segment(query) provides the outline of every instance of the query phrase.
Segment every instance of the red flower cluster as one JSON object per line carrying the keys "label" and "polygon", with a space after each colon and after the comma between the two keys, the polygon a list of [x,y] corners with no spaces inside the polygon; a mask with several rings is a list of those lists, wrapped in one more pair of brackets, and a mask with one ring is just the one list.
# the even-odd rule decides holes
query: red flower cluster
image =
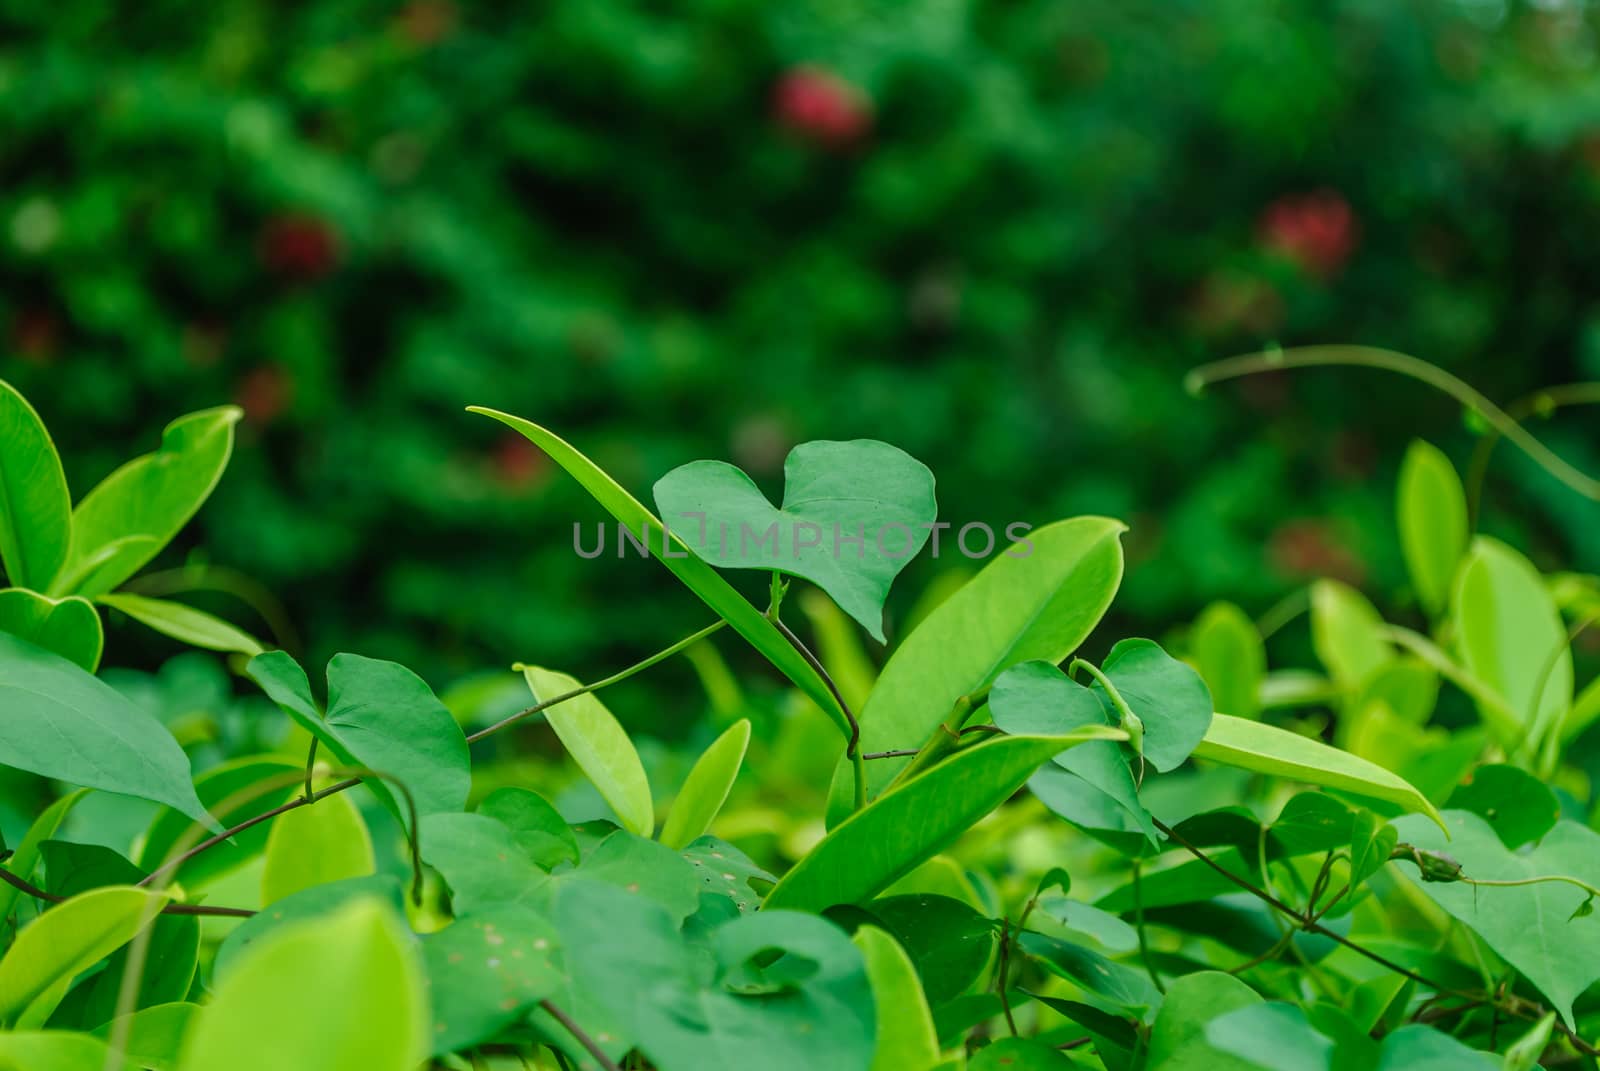
{"label": "red flower cluster", "polygon": [[1357,247],[1359,236],[1356,218],[1349,204],[1338,192],[1321,189],[1313,193],[1280,197],[1265,208],[1258,222],[1258,239],[1263,247],[1287,257],[1308,273],[1322,279],[1330,278],[1342,270]]}
{"label": "red flower cluster", "polygon": [[779,123],[808,140],[829,147],[841,147],[856,142],[869,131],[872,123],[871,103],[860,89],[832,72],[813,66],[799,66],[785,73],[775,87],[773,98],[774,113]]}
{"label": "red flower cluster", "polygon": [[304,281],[317,279],[334,269],[340,258],[342,245],[339,234],[329,222],[317,216],[303,213],[288,213],[269,220],[260,237],[259,254],[266,267],[285,276]]}

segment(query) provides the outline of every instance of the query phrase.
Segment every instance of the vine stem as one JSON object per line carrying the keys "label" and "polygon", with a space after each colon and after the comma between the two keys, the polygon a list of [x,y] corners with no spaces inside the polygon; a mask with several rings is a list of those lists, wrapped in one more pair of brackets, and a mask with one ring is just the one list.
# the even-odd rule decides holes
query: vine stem
{"label": "vine stem", "polygon": [[863,756],[859,750],[860,736],[859,723],[843,697],[840,690],[820,660],[774,612],[768,615],[773,624],[818,675],[828,689],[846,720],[848,727],[847,749],[846,754],[852,761],[854,781],[854,806],[857,811],[866,806],[866,776]]}
{"label": "vine stem", "polygon": [[[256,912],[248,909],[205,905],[183,904],[169,904],[162,908],[159,914],[195,916],[207,916],[245,918],[252,917]],[[40,901],[55,904],[64,902],[67,898],[40,888],[0,866],[0,879],[22,893]]]}
{"label": "vine stem", "polygon": [[657,664],[715,633],[728,624],[725,620],[720,619],[714,623],[635,664],[601,680],[536,703],[466,737],[469,744],[501,731],[513,724],[553,706],[623,681]]}
{"label": "vine stem", "polygon": [[1185,378],[1185,387],[1196,396],[1211,384],[1252,374],[1298,368],[1336,366],[1373,368],[1405,376],[1437,389],[1476,414],[1560,482],[1587,499],[1600,501],[1600,481],[1574,468],[1487,397],[1462,380],[1421,359],[1387,349],[1361,346],[1311,346],[1284,350],[1276,350],[1234,357],[1197,367]]}
{"label": "vine stem", "polygon": [[621,1071],[620,1067],[606,1054],[600,1046],[577,1022],[550,1000],[547,998],[540,1001],[540,1007],[554,1018],[589,1052],[605,1071]]}

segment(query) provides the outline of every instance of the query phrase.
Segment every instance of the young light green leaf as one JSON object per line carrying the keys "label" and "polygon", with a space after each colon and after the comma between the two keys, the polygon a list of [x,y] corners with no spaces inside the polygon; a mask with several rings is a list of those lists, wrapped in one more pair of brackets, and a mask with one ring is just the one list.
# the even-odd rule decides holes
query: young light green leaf
{"label": "young light green leaf", "polygon": [[0,708],[8,713],[0,722],[0,763],[74,784],[127,794],[169,805],[213,829],[217,828],[196,797],[186,755],[168,730],[150,714],[72,662],[7,633],[0,633]]}
{"label": "young light green leaf", "polygon": [[[1572,1002],[1600,976],[1600,929],[1592,919],[1572,917],[1586,899],[1585,891],[1565,882],[1546,882],[1514,887],[1475,887],[1460,881],[1424,881],[1418,886],[1430,898],[1476,932],[1484,942],[1544,993],[1569,1027],[1574,1025]],[[1450,837],[1410,816],[1394,821],[1401,841],[1426,851],[1446,853],[1459,864],[1462,875],[1477,880],[1512,880],[1551,875],[1569,876],[1600,886],[1600,834],[1571,821],[1558,822],[1531,851],[1510,852],[1490,824],[1471,812],[1451,810],[1444,813]]]}
{"label": "young light green leaf", "polygon": [[[102,1039],[117,1037],[122,1039],[123,1050],[136,1067],[150,1071],[176,1071],[182,1040],[201,1009],[196,1003],[174,1002],[154,1005],[112,1020],[96,1028],[93,1034]],[[87,1067],[84,1071],[96,1071]]]}
{"label": "young light green leaf", "polygon": [[[891,656],[860,714],[861,750],[872,752],[916,747],[925,742],[958,700],[987,688],[1008,667],[1029,660],[1059,663],[1078,647],[1098,623],[1121,582],[1123,559],[1119,536],[1126,528],[1119,521],[1085,516],[1031,530],[1026,554],[1020,545],[992,559],[979,574],[934,609]],[[850,813],[852,774],[844,760],[834,776],[829,813],[831,823]],[[869,797],[884,789],[909,760],[891,757],[867,764]]]}
{"label": "young light green leaf", "polygon": [[286,812],[273,820],[266,848],[261,902],[264,907],[306,888],[374,873],[375,865],[373,846],[367,826],[348,794],[336,794],[319,801],[315,805]]}
{"label": "young light green leaf", "polygon": [[[301,787],[299,782],[289,783],[284,775],[303,770],[304,763],[273,756],[255,756],[229,761],[205,771],[195,779],[195,790],[202,804],[230,826],[258,816],[282,804]],[[256,857],[264,848],[269,832],[268,824],[260,822],[184,862],[171,876],[173,883],[191,890],[201,889]],[[191,846],[198,840],[192,819],[171,809],[159,813],[142,839],[136,863],[147,873],[161,867],[179,848],[180,840]],[[270,790],[262,790],[276,778],[280,787]]]}
{"label": "young light green leaf", "polygon": [[1215,708],[1235,716],[1254,720],[1259,715],[1261,686],[1266,674],[1266,654],[1261,635],[1254,622],[1236,604],[1218,601],[1208,606],[1195,622],[1190,637],[1190,654],[1214,699]]}
{"label": "young light green leaf", "polygon": [[11,385],[0,379],[0,562],[13,585],[42,591],[48,588],[67,556],[71,532],[71,502],[61,463],[44,423],[29,403]]}
{"label": "young light green leaf", "polygon": [[542,449],[585,488],[599,504],[649,548],[649,552],[799,688],[829,716],[844,735],[849,733],[848,722],[825,682],[773,623],[716,572],[715,568],[691,552],[679,537],[672,536],[669,544],[661,522],[599,467],[561,438],[530,421],[481,407],[469,407],[469,411],[491,417],[519,432]]}
{"label": "young light green leaf", "polygon": [[916,459],[888,443],[863,439],[845,442],[817,441],[796,445],[785,461],[785,487],[782,507],[774,509],[753,481],[735,466],[719,461],[695,461],[673,470],[654,484],[654,498],[662,519],[698,555],[718,567],[778,571],[813,581],[881,643],[883,607],[895,576],[922,550],[937,514],[932,473]]}
{"label": "young light green leaf", "polygon": [[1068,734],[1048,736],[1000,736],[960,751],[879,798],[831,830],[778,884],[767,897],[766,907],[818,911],[833,905],[858,903],[878,893],[949,844],[1020,789],[1038,767],[1069,747],[1090,741],[1122,739],[1123,734],[1106,726],[1087,726]]}
{"label": "young light green leaf", "polygon": [[264,649],[259,641],[222,619],[180,603],[125,593],[99,595],[96,601],[123,613],[160,633],[194,646],[222,652],[236,652],[251,656],[261,654]]}
{"label": "young light green leaf", "polygon": [[1486,537],[1474,539],[1457,581],[1452,612],[1461,659],[1466,671],[1489,686],[1518,714],[1522,731],[1533,741],[1564,721],[1573,699],[1574,671],[1568,637],[1560,615],[1539,573],[1526,558],[1505,544]]}
{"label": "young light green leaf", "polygon": [[0,589],[0,631],[19,636],[37,646],[60,655],[91,673],[98,668],[103,646],[103,632],[100,620],[92,605],[80,597],[56,599],[22,588]]}
{"label": "young light green leaf", "polygon": [[1247,770],[1336,789],[1395,803],[1440,822],[1438,811],[1416,788],[1395,774],[1365,760],[1312,739],[1262,723],[1216,713],[1204,740],[1194,749],[1194,756]]}
{"label": "young light green leaf", "polygon": [[152,920],[171,897],[165,893],[128,886],[108,886],[82,894],[51,908],[22,930],[0,964],[0,1024],[24,1028],[41,1025],[66,992],[72,979],[131,939]]}
{"label": "young light green leaf", "polygon": [[1384,622],[1374,607],[1359,591],[1339,581],[1324,579],[1313,584],[1311,591],[1311,626],[1313,646],[1318,658],[1337,682],[1347,691],[1359,689],[1371,675],[1393,657],[1393,650],[1385,637]]}
{"label": "young light green leaf", "polygon": [[[594,694],[587,693],[547,708],[542,714],[581,770],[615,812],[624,828],[648,837],[654,832],[654,814],[651,790],[639,756],[623,726]],[[574,677],[535,666],[522,666],[522,671],[535,700],[542,702],[581,687]]]}
{"label": "young light green leaf", "polygon": [[1431,618],[1437,618],[1446,606],[1461,557],[1465,552],[1470,534],[1466,496],[1459,477],[1445,454],[1424,440],[1412,441],[1400,469],[1397,496],[1397,516],[1401,545],[1407,568],[1421,605]]}
{"label": "young light green leaf", "polygon": [[[1100,668],[1142,725],[1142,741],[1137,750],[1154,769],[1167,773],[1182,764],[1204,736],[1213,714],[1214,702],[1202,678],[1189,666],[1171,657],[1155,641],[1130,637],[1115,644]],[[1091,687],[1113,719],[1120,713],[1098,679]]]}
{"label": "young light green leaf", "polygon": [[[368,767],[396,778],[409,789],[421,815],[458,812],[464,807],[470,785],[468,746],[459,724],[420,677],[396,663],[350,654],[336,654],[327,667],[329,697],[326,717],[318,713],[304,670],[285,652],[273,651],[254,657],[245,670],[289,716],[315,736],[342,764]],[[368,785],[403,822],[410,822],[397,791],[385,779],[367,778]]]}
{"label": "young light green leaf", "polygon": [[707,831],[726,800],[742,763],[749,742],[751,726],[747,719],[741,719],[718,737],[699,758],[688,775],[664,822],[660,837],[660,842],[677,851],[685,848]]}
{"label": "young light green leaf", "polygon": [[[277,931],[310,920],[324,919],[357,902],[382,903],[398,918],[404,910],[404,889],[399,878],[386,874],[342,880],[302,890],[275,903],[270,911],[262,911],[245,920],[229,932],[217,950],[212,969],[212,989],[230,975],[236,963],[257,945],[270,940]],[[447,816],[430,816],[430,821]]]}
{"label": "young light green leaf", "polygon": [[[160,449],[124,464],[88,493],[73,511],[70,549],[51,593],[96,597],[114,589],[155,556],[197,512],[218,482],[232,452],[234,426],[243,414],[238,407],[224,406],[179,417],[164,430]],[[70,577],[71,587],[63,590],[61,580]]]}
{"label": "young light green leaf", "polygon": [[[119,1055],[114,1055],[104,1041],[90,1035],[59,1030],[21,1031],[0,1033],[0,1071],[134,1071],[133,1066]],[[153,1071],[165,1071],[160,1067],[152,1065]]]}
{"label": "young light green leaf", "polygon": [[870,1071],[904,1071],[917,1068],[931,1068],[938,1062],[940,1054],[933,1020],[911,959],[893,938],[878,928],[869,925],[858,928],[852,939],[862,953],[873,994],[878,1028],[875,1052]]}
{"label": "young light green leaf", "polygon": [[415,940],[383,904],[362,899],[323,918],[284,925],[241,954],[186,1038],[180,1067],[185,1071],[281,1071],[290,1067],[300,1071],[414,1071],[428,1056],[430,1019],[424,973]]}

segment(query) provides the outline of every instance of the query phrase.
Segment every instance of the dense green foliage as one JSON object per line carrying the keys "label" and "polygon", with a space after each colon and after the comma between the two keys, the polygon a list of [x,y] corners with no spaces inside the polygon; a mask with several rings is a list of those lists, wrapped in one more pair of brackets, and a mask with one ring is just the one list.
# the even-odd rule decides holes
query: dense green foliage
{"label": "dense green foliage", "polygon": [[[561,536],[586,510],[581,493],[513,432],[458,420],[461,405],[482,403],[557,427],[633,488],[689,457],[730,458],[775,495],[783,456],[805,439],[882,438],[934,468],[948,518],[1046,520],[1095,512],[1136,521],[1127,548],[1141,570],[1115,611],[1130,631],[1150,632],[1220,596],[1256,611],[1322,572],[1396,591],[1404,578],[1397,546],[1380,535],[1393,463],[1414,433],[1465,457],[1453,410],[1407,387],[1333,376],[1253,383],[1242,405],[1194,407],[1180,393],[1182,369],[1222,353],[1332,338],[1398,347],[1458,370],[1500,399],[1600,372],[1591,289],[1599,215],[1590,6],[1481,0],[1269,4],[1240,0],[860,4],[576,0],[525,6],[452,3],[144,4],[132,18],[101,2],[0,3],[0,362],[56,429],[75,490],[150,446],[151,415],[237,401],[246,412],[232,474],[181,549],[205,546],[211,575],[141,579],[144,595],[218,584],[270,611],[264,588],[289,603],[279,639],[312,664],[350,646],[450,678],[516,651],[559,663],[643,655],[630,624],[641,612],[693,628],[665,578],[573,569]],[[1521,545],[1597,569],[1592,510],[1495,466],[1493,519]],[[236,601],[201,591],[208,607],[239,619]],[[930,583],[934,567],[918,562],[907,594]],[[910,603],[897,600],[888,628],[899,635]]]}
{"label": "dense green foliage", "polygon": [[[801,444],[776,510],[733,465],[691,460],[656,482],[654,511],[545,427],[480,409],[535,443],[659,562],[623,559],[617,569],[677,576],[679,599],[714,611],[711,625],[593,683],[532,664],[439,695],[399,663],[342,652],[328,662],[324,691],[295,659],[190,606],[117,592],[205,502],[227,461],[235,410],[207,410],[173,422],[158,453],[133,460],[72,506],[49,431],[20,394],[0,382],[5,422],[1,484],[0,759],[20,834],[0,865],[0,1067],[42,1071],[386,1071],[585,1068],[638,1071],[1053,1071],[1337,1071],[1404,1066],[1522,1071],[1600,1057],[1600,836],[1592,781],[1600,754],[1600,675],[1572,643],[1600,618],[1600,575],[1542,573],[1513,545],[1474,531],[1464,486],[1447,456],[1419,439],[1403,462],[1391,526],[1425,615],[1415,626],[1388,623],[1357,588],[1325,577],[1266,629],[1222,602],[1163,644],[1132,636],[1092,660],[1081,653],[1123,584],[1123,524],[1089,516],[1020,531],[969,580],[930,598],[880,671],[865,656],[906,549],[882,529],[926,530],[940,511],[922,463],[879,440]],[[599,697],[682,653],[704,686],[688,754],[668,752],[628,730]],[[181,656],[155,676],[95,671],[103,636],[96,601],[180,641],[229,653]],[[731,632],[793,687],[777,703],[746,697],[720,655]],[[1600,490],[1485,402],[1468,408],[1582,495]],[[1276,668],[1266,642],[1291,626],[1308,632],[1316,668]],[[766,608],[745,601],[722,575],[755,568],[770,574]],[[772,524],[775,546],[705,536]],[[515,737],[560,746],[569,762],[508,745]],[[1290,351],[1275,366],[1320,361],[1335,351]],[[236,710],[252,684],[271,702]]]}

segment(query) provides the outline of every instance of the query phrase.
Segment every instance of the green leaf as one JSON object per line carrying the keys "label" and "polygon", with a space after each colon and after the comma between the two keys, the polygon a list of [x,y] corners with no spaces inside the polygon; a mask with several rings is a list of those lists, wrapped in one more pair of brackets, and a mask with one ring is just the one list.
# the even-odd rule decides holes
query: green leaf
{"label": "green leaf", "polygon": [[648,546],[651,557],[658,560],[822,709],[846,736],[849,732],[849,725],[824,681],[767,617],[734,589],[711,565],[689,551],[681,539],[672,536],[670,552],[661,522],[600,468],[573,447],[544,428],[517,417],[481,407],[468,407],[468,411],[491,417],[519,432],[538,446],[571,475],[620,523]]}
{"label": "green leaf", "polygon": [[0,722],[0,763],[74,784],[127,794],[167,804],[213,829],[217,828],[194,793],[187,756],[167,729],[150,714],[71,661],[6,633],[0,633],[0,708],[8,713]]}
{"label": "green leaf", "polygon": [[[259,790],[274,779],[282,781],[289,772],[303,770],[303,763],[269,755],[233,760],[207,770],[195,779],[195,790],[203,805],[231,826],[260,815],[284,803],[300,789],[300,783],[286,784],[269,791]],[[269,833],[269,824],[259,823],[189,859],[171,876],[174,883],[191,890],[200,889],[250,861],[264,849]],[[192,820],[182,813],[168,808],[158,815],[142,839],[136,863],[147,873],[163,865],[173,853],[194,845],[200,838]]]}
{"label": "green leaf", "polygon": [[92,673],[98,668],[103,646],[103,631],[98,615],[91,604],[77,596],[57,600],[23,588],[0,589],[0,631],[16,635],[41,648],[59,655]]}
{"label": "green leaf", "polygon": [[1445,454],[1423,440],[1412,441],[1400,469],[1397,496],[1397,516],[1402,552],[1419,601],[1430,618],[1437,618],[1446,607],[1461,558],[1466,550],[1470,532],[1466,496],[1459,477]]}
{"label": "green leaf", "polygon": [[[881,643],[883,607],[893,580],[926,543],[937,515],[932,472],[905,452],[880,441],[863,439],[845,442],[817,441],[797,445],[785,460],[785,487],[782,508],[774,509],[751,479],[735,466],[719,461],[697,461],[675,468],[654,485],[654,498],[661,517],[698,556],[719,567],[779,571],[813,581]],[[846,538],[861,538],[860,545],[843,543]]]}
{"label": "green leaf", "polygon": [[1204,1024],[1205,1039],[1215,1048],[1246,1061],[1246,1065],[1269,1071],[1329,1071],[1334,1051],[1334,1042],[1315,1030],[1299,1007],[1274,1002],[1247,1004],[1224,1013]]}
{"label": "green leaf", "polygon": [[133,1071],[125,1060],[113,1055],[103,1040],[86,1034],[51,1030],[47,1031],[21,1031],[0,1033],[0,1071]]}
{"label": "green leaf", "polygon": [[373,874],[375,865],[372,841],[365,822],[347,794],[335,794],[308,806],[284,813],[272,820],[262,877],[262,903],[264,907],[304,889],[336,881]]}
{"label": "green leaf", "polygon": [[1394,827],[1369,811],[1361,810],[1356,812],[1352,826],[1349,886],[1353,889],[1357,888],[1380,869],[1389,859],[1398,839],[1398,834]]}
{"label": "green leaf", "polygon": [[[72,808],[88,793],[80,789],[57,799],[35,819],[13,855],[0,865],[10,873],[26,881],[30,880],[40,860],[42,844],[53,837]],[[0,928],[4,927],[20,895],[20,890],[7,882],[0,882]]]}
{"label": "green leaf", "polygon": [[399,879],[391,875],[373,875],[334,882],[309,888],[288,896],[242,922],[229,933],[218,948],[213,965],[213,984],[225,978],[243,954],[269,938],[279,929],[312,920],[325,918],[357,902],[382,902],[398,917],[403,910],[403,888]]}
{"label": "green leaf", "polygon": [[940,1053],[932,1017],[911,958],[890,935],[872,926],[861,926],[851,938],[862,954],[873,995],[878,1028],[875,1052],[870,1071],[905,1071],[909,1069],[930,1068],[938,1061]]}
{"label": "green leaf", "polygon": [[[1541,576],[1522,554],[1495,540],[1482,536],[1473,541],[1456,585],[1453,616],[1460,656],[1466,671],[1492,688],[1518,716],[1524,739],[1535,740],[1564,721],[1573,699],[1574,668],[1565,626]],[[1513,747],[1525,741],[1511,738],[1503,742]],[[1493,715],[1485,710],[1486,722]]]}
{"label": "green leaf", "polygon": [[191,1003],[174,1002],[151,1006],[113,1020],[97,1028],[94,1033],[101,1039],[117,1036],[124,1037],[123,1050],[136,1066],[154,1071],[175,1071],[183,1038],[192,1025],[201,1006]]}
{"label": "green leaf", "polygon": [[979,1050],[967,1064],[967,1071],[1069,1071],[1078,1066],[1066,1055],[1041,1041],[1032,1038],[1010,1037],[997,1040]]}
{"label": "green leaf", "polygon": [[536,793],[519,787],[509,786],[494,790],[476,808],[478,814],[494,819],[507,827],[532,861],[542,869],[549,870],[564,861],[579,862],[579,847],[571,828],[550,803]]}
{"label": "green leaf", "polygon": [[251,656],[263,653],[263,646],[248,634],[215,616],[179,603],[125,593],[103,594],[97,597],[98,602],[124,613],[158,632],[193,646],[224,652],[236,652]]}
{"label": "green leaf", "polygon": [[[342,764],[368,767],[399,779],[411,791],[420,815],[459,812],[465,804],[470,785],[470,765],[467,743],[459,724],[420,677],[396,663],[350,654],[336,654],[327,667],[329,697],[326,717],[318,713],[304,670],[285,652],[275,651],[253,657],[245,671],[290,717],[314,735]],[[368,777],[367,784],[405,824],[410,820],[396,790],[384,780]]]}
{"label": "green leaf", "polygon": [[[626,829],[646,837],[654,833],[654,814],[651,788],[637,753],[625,729],[594,694],[586,693],[547,708],[542,714],[584,775],[592,782]],[[580,688],[579,682],[571,676],[535,666],[521,666],[522,672],[537,703]]]}
{"label": "green leaf", "polygon": [[1478,766],[1453,792],[1446,803],[1448,809],[1469,811],[1476,814],[1490,825],[1507,848],[1514,849],[1544,836],[1556,823],[1560,816],[1560,805],[1553,791],[1542,781],[1517,767],[1500,764]]}
{"label": "green leaf", "polygon": [[878,893],[943,848],[1014,794],[1039,766],[1066,748],[1089,741],[1121,738],[1117,731],[1103,726],[1089,726],[1061,736],[1003,736],[966,748],[882,796],[837,826],[789,871],[767,898],[766,907],[820,911],[832,905],[858,903]]}
{"label": "green leaf", "polygon": [[1503,1062],[1489,1054],[1469,1048],[1453,1038],[1425,1025],[1411,1024],[1399,1028],[1384,1038],[1376,1071],[1502,1071]]}
{"label": "green leaf", "polygon": [[544,894],[540,888],[548,879],[548,873],[536,864],[510,829],[500,822],[483,814],[436,814],[423,818],[421,845],[423,859],[441,874],[452,894],[451,902],[456,914],[470,914],[492,905],[529,901]]}
{"label": "green leaf", "polygon": [[1336,789],[1394,803],[1440,822],[1437,810],[1418,790],[1400,777],[1369,762],[1312,739],[1262,723],[1216,714],[1204,739],[1194,752],[1194,756],[1247,770]]}
{"label": "green leaf", "polygon": [[60,460],[43,421],[29,403],[11,385],[0,379],[0,562],[13,585],[42,591],[48,589],[67,557],[72,525],[70,496]]}
{"label": "green leaf", "polygon": [[179,417],[164,430],[160,449],[122,465],[83,498],[72,513],[71,549],[51,589],[53,594],[78,594],[92,598],[113,590],[155,556],[197,512],[219,480],[232,452],[234,426],[243,414],[238,407],[224,406]]}
{"label": "green leaf", "polygon": [[[1055,756],[1052,767],[1041,769],[1028,783],[1035,795],[1059,816],[1090,831],[1143,834],[1153,846],[1161,843],[1149,813],[1140,802],[1134,778],[1121,745],[1113,740],[1080,744]],[[1051,663],[1030,661],[1009,668],[997,679],[989,696],[989,710],[997,727],[1013,735],[1057,735],[1085,726],[1111,726],[1113,719],[1094,692],[1071,680]]]}
{"label": "green leaf", "polygon": [[66,992],[72,978],[130,940],[151,921],[170,898],[167,894],[143,888],[113,886],[90,891],[51,908],[22,930],[0,964],[0,1023],[27,1028],[42,1024]]}
{"label": "green leaf", "polygon": [[558,991],[562,973],[557,965],[558,934],[544,913],[523,906],[504,904],[458,918],[442,930],[423,936],[422,951],[430,983],[433,1021],[430,1037],[434,1056],[466,1049],[492,1039],[499,1031],[523,1018],[534,1004]]}
{"label": "green leaf", "polygon": [[746,719],[741,719],[724,732],[699,758],[688,775],[663,824],[660,841],[669,847],[681,850],[705,833],[726,800],[741,766],[750,739],[751,723]]}
{"label": "green leaf", "polygon": [[[1030,660],[1058,663],[1075,651],[1100,620],[1120,584],[1124,564],[1119,537],[1126,527],[1116,520],[1083,516],[1030,531],[1027,556],[1012,556],[1022,545],[992,559],[979,574],[932,610],[891,656],[860,714],[861,750],[870,752],[919,747],[949,714],[956,701],[990,686],[1010,666]],[[830,823],[850,812],[852,775],[844,760],[835,774],[829,808]],[[869,796],[884,790],[909,760],[891,757],[867,764]]]}
{"label": "green leaf", "polygon": [[1311,591],[1311,626],[1313,646],[1319,660],[1343,689],[1350,693],[1362,687],[1369,677],[1393,657],[1393,650],[1385,637],[1384,622],[1374,607],[1361,593],[1339,581],[1324,579],[1313,584]]}
{"label": "green leaf", "polygon": [[282,1071],[288,1067],[300,1071],[414,1071],[428,1054],[430,1019],[425,980],[415,940],[382,903],[364,900],[349,904],[327,917],[283,926],[242,954],[217,987],[212,1002],[201,1012],[183,1047],[182,1071]]}
{"label": "green leaf", "polygon": [[[1191,667],[1171,657],[1156,642],[1135,637],[1117,642],[1100,667],[1143,725],[1140,753],[1157,771],[1169,772],[1183,763],[1204,736],[1212,718],[1214,702],[1203,680]],[[1120,715],[1105,689],[1096,681],[1092,687],[1114,719]]]}
{"label": "green leaf", "polygon": [[874,1058],[874,1000],[860,953],[842,931],[823,919],[794,912],[768,910],[735,917],[709,933],[709,956],[686,944],[671,915],[653,902],[607,885],[575,882],[563,888],[554,905],[557,926],[569,947],[584,949],[568,965],[585,992],[598,1002],[661,1071],[704,1071],[708,1068],[760,1067],[769,1071],[867,1071]]}
{"label": "green leaf", "polygon": [[875,899],[865,908],[904,949],[913,962],[928,1002],[937,1007],[967,991],[989,965],[996,944],[995,923],[962,901],[941,895],[909,894]]}
{"label": "green leaf", "polygon": [[751,882],[760,882],[764,888],[775,885],[778,879],[752,861],[734,846],[711,836],[703,836],[680,853],[691,865],[703,884],[705,892],[727,897],[741,913],[748,913],[758,906],[760,899]]}
{"label": "green leaf", "polygon": [[[1592,919],[1571,917],[1587,898],[1583,890],[1561,881],[1511,887],[1474,887],[1463,882],[1428,881],[1420,884],[1421,890],[1453,916],[1473,929],[1486,943],[1548,997],[1569,1027],[1573,1026],[1572,1001],[1600,976],[1600,929]],[[1401,841],[1430,852],[1443,852],[1459,862],[1463,876],[1479,880],[1511,880],[1537,876],[1566,875],[1600,886],[1600,834],[1571,821],[1560,821],[1531,851],[1510,852],[1490,824],[1471,812],[1449,810],[1444,816],[1451,838],[1410,816],[1395,821]]]}
{"label": "green leaf", "polygon": [[1215,708],[1235,716],[1254,720],[1259,715],[1261,687],[1266,675],[1266,654],[1263,640],[1254,622],[1236,604],[1218,601],[1208,606],[1195,622],[1189,638],[1190,652],[1198,670],[1214,699]]}
{"label": "green leaf", "polygon": [[1052,973],[1074,983],[1085,991],[1092,1002],[1117,1013],[1144,1020],[1161,1002],[1161,997],[1146,973],[1102,956],[1088,949],[1040,933],[1024,932],[1018,942],[1022,950],[1036,959]]}
{"label": "green leaf", "polygon": [[1205,1030],[1208,1022],[1236,1009],[1262,1003],[1261,997],[1247,985],[1230,975],[1215,971],[1202,971],[1175,979],[1169,986],[1151,1031],[1146,1067],[1147,1071],[1187,1071],[1204,1067],[1207,1071],[1255,1071],[1255,1065],[1216,1048],[1207,1040]]}

